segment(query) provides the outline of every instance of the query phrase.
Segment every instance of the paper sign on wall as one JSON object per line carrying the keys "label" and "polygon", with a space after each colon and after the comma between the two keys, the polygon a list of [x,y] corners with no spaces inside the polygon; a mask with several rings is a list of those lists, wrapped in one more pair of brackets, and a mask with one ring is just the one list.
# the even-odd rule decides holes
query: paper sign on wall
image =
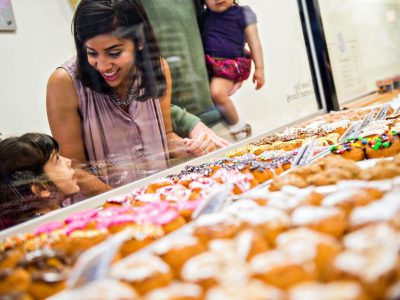
{"label": "paper sign on wall", "polygon": [[16,24],[12,8],[11,0],[0,0],[0,31],[15,31],[16,29]]}

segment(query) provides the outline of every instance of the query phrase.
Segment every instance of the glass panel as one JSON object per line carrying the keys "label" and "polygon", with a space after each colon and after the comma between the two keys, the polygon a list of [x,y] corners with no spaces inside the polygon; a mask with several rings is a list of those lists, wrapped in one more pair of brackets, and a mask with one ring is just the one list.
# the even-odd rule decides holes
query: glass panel
{"label": "glass panel", "polygon": [[319,0],[324,29],[339,103],[343,103],[369,93],[376,91],[376,81],[395,76],[400,73],[400,24],[399,20],[400,12],[400,2],[396,0]]}
{"label": "glass panel", "polygon": [[[76,53],[71,30],[71,21],[74,13],[73,4],[77,1],[62,1],[46,0],[38,2],[15,0],[13,6],[19,29],[13,33],[1,33],[0,46],[1,51],[0,63],[2,70],[0,76],[1,88],[0,131],[4,138],[29,132],[51,133],[46,113],[46,84],[51,73]],[[266,85],[256,92],[252,79],[254,68],[253,61],[250,76],[231,97],[242,120],[252,125],[254,135],[273,129],[315,113],[318,109],[302,26],[297,2],[292,0],[242,0],[240,6],[250,6],[257,16],[258,35],[262,44]],[[172,72],[173,96],[172,102],[203,118],[203,114],[211,112],[209,124],[217,122],[213,129],[222,136],[233,141],[216,108],[208,110],[213,104],[210,94],[201,41],[196,20],[195,0],[145,0],[145,5],[164,56]],[[121,111],[121,118],[116,121],[103,115],[94,117],[98,123],[86,125],[87,116],[80,107],[75,112],[75,121],[60,122],[62,113],[55,124],[64,131],[58,134],[62,155],[77,146],[74,140],[67,145],[60,140],[68,136],[68,132],[74,125],[85,130],[98,130],[96,137],[83,135],[84,151],[77,152],[87,156],[85,160],[74,157],[81,167],[104,180],[113,178],[113,188],[134,178],[148,175],[166,167],[163,150],[147,158],[147,150],[161,149],[165,143],[155,130],[149,130],[146,136],[139,137],[140,128],[152,129],[148,124],[162,126],[153,119],[141,120],[142,113],[133,120],[142,123],[122,131],[130,135],[114,134],[98,129],[97,125],[107,123],[109,128],[125,125],[126,115]],[[118,146],[132,142],[128,159],[117,151]],[[73,92],[58,95],[65,101],[72,99],[79,81],[75,81]],[[169,15],[179,25],[174,28],[160,22]],[[100,152],[104,154],[101,161],[90,161],[90,151],[96,155]],[[117,93],[111,93],[107,97],[116,102],[125,100]],[[96,44],[91,42],[89,52],[96,50],[98,55],[103,49]],[[115,76],[114,69],[102,72],[113,82]],[[107,135],[113,137],[114,143],[102,143],[101,138]],[[97,104],[106,99],[98,93],[93,98]],[[136,42],[135,50],[140,51],[147,45]],[[36,17],[46,12],[46,19]],[[148,141],[157,138],[157,145]],[[92,66],[98,67],[101,62],[97,61]],[[143,106],[138,106],[134,113],[141,110]],[[137,83],[136,77],[132,76],[131,81]],[[223,30],[231,30],[228,24]],[[29,185],[24,191],[30,193]],[[127,88],[127,95],[133,89]],[[43,190],[35,189],[43,195]],[[86,43],[81,49],[90,46]],[[121,167],[129,168],[122,172]],[[118,114],[118,106],[114,110]]]}

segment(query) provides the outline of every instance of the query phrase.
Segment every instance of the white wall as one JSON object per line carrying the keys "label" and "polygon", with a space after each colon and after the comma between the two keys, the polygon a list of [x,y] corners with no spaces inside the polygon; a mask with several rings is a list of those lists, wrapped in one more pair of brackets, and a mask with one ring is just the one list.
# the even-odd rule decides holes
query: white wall
{"label": "white wall", "polygon": [[73,38],[71,33],[70,26],[73,14],[73,10],[69,0],[13,0],[12,4],[17,25],[17,32],[0,32],[0,131],[4,136],[17,135],[28,132],[50,132],[47,120],[45,104],[45,96],[47,80],[52,71],[74,54]]}

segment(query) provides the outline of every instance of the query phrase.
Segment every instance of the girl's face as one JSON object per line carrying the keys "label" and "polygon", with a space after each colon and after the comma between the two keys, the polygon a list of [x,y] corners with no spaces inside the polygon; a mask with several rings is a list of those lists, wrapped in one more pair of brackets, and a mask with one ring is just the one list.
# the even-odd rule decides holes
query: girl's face
{"label": "girl's face", "polygon": [[135,47],[131,39],[122,39],[110,34],[102,34],[87,40],[85,44],[87,52],[88,63],[97,70],[105,80],[110,87],[117,89],[123,82],[130,83],[131,77],[131,73],[135,59],[134,55]]}
{"label": "girl's face", "polygon": [[225,11],[232,7],[234,3],[234,0],[205,0],[205,3],[208,8],[209,9],[214,12],[218,12],[220,13]]}
{"label": "girl's face", "polygon": [[75,173],[74,169],[71,166],[71,160],[67,158],[60,156],[58,153],[54,152],[44,166],[43,170],[46,175],[54,184],[61,193],[66,196],[71,195],[78,193],[80,189],[77,183],[77,179],[74,177]]}

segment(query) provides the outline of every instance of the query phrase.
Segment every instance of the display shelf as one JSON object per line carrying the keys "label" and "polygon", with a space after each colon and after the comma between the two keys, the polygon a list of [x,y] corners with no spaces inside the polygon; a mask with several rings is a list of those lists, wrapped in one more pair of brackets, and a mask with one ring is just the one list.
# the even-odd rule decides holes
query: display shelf
{"label": "display shelf", "polygon": [[208,161],[222,157],[228,152],[250,143],[264,138],[269,135],[283,130],[288,127],[301,124],[318,116],[323,115],[325,111],[320,110],[320,111],[285,125],[244,140],[223,149],[218,150],[209,154],[191,160],[142,179],[128,184],[80,202],[74,204],[70,206],[53,211],[43,216],[23,223],[2,231],[0,233],[0,240],[8,237],[31,232],[39,225],[52,221],[63,220],[72,213],[100,207],[107,199],[129,193],[134,189],[142,187],[157,179],[173,174],[177,174],[189,165],[199,165]]}

